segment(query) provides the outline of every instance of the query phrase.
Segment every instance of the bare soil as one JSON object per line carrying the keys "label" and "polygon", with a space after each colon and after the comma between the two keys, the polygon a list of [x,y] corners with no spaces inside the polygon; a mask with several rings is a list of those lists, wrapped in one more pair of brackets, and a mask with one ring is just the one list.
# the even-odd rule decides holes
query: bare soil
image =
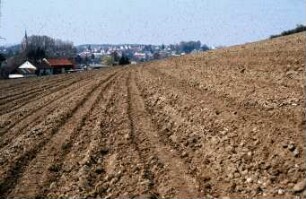
{"label": "bare soil", "polygon": [[126,67],[118,67],[81,73],[48,77],[4,81],[0,81],[0,198],[15,197],[25,197],[29,198],[44,197],[161,198],[252,198],[282,198],[305,197],[306,178],[305,161],[305,96],[305,33],[284,37],[190,55]]}

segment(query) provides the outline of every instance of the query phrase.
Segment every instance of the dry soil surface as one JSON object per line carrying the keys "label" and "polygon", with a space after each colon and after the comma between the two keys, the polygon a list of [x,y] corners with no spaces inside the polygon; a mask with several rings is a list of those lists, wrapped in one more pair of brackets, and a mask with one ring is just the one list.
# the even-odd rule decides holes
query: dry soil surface
{"label": "dry soil surface", "polygon": [[0,197],[56,197],[149,198],[240,198],[244,197],[269,198],[289,198],[305,196],[305,149],[304,140],[305,118],[304,82],[305,50],[305,33],[197,54],[132,66],[110,68],[82,73],[39,78],[0,81]]}

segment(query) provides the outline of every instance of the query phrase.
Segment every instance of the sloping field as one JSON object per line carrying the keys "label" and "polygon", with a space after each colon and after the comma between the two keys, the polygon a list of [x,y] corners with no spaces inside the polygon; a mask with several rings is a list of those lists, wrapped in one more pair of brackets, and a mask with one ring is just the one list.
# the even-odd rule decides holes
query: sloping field
{"label": "sloping field", "polygon": [[187,56],[149,63],[133,67],[113,68],[76,74],[40,78],[5,81],[0,81],[0,111],[1,117],[0,128],[0,197],[34,197],[45,196],[54,197],[65,196],[114,198],[121,196],[131,197],[140,196],[144,198],[164,197],[189,198],[201,197],[260,198],[291,198],[305,194],[305,171],[304,154],[305,105],[304,96],[305,34],[299,34],[291,36]]}

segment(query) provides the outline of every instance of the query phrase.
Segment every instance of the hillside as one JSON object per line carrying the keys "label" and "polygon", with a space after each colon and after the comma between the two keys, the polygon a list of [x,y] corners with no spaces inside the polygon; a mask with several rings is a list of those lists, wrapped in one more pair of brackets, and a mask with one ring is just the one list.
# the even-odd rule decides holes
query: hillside
{"label": "hillside", "polygon": [[259,198],[289,198],[305,195],[305,147],[304,142],[305,116],[304,84],[305,68],[305,33],[304,33],[191,55],[122,68],[112,68],[96,71],[39,78],[0,81],[0,112],[1,116],[0,143],[0,197],[76,196],[81,197],[100,197],[115,198],[121,196],[128,198],[139,196],[143,198],[165,197],[190,198],[200,197]]}

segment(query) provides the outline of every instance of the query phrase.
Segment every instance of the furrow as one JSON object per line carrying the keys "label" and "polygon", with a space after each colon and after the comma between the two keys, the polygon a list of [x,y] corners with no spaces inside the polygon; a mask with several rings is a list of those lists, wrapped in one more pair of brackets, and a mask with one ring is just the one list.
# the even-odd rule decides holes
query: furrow
{"label": "furrow", "polygon": [[102,167],[104,171],[103,175],[98,176],[94,183],[95,189],[93,196],[108,197],[114,198],[122,196],[131,197],[138,195],[152,192],[152,186],[145,163],[133,144],[131,137],[130,122],[128,119],[128,96],[126,82],[127,74],[124,70],[123,77],[119,80],[115,91],[115,95],[105,113],[105,119],[103,123],[103,135],[105,142],[105,146],[107,150],[107,153],[102,162]]}
{"label": "furrow", "polygon": [[27,78],[11,80],[2,80],[3,84],[1,86],[0,84],[0,89],[4,90],[9,89],[13,92],[27,87],[29,85],[27,84],[30,80],[30,83],[36,85],[42,81],[46,81],[45,80],[49,81],[65,78],[68,76],[66,75],[58,75],[54,76],[48,76],[32,78]]}
{"label": "furrow", "polygon": [[[18,88],[16,93],[15,94],[13,90],[10,90],[10,91],[7,95],[3,96],[0,97],[0,105],[4,104],[9,101],[10,102],[16,99],[29,95],[33,93],[37,93],[48,89],[54,87],[53,83],[59,84],[63,84],[61,83],[66,82],[75,79],[75,77],[67,77],[69,78],[64,78],[57,80],[41,82],[43,84],[39,84],[36,88],[34,84],[34,89],[32,86],[26,85],[26,87],[27,89],[23,90],[20,87]],[[31,88],[29,89],[27,88]]]}
{"label": "furrow", "polygon": [[[5,114],[1,117],[1,126],[3,127],[0,132],[0,135],[3,137],[8,132],[10,132],[10,137],[12,137],[12,132],[16,131],[13,129],[18,129],[18,131],[23,128],[28,127],[34,121],[43,120],[42,115],[46,116],[53,111],[56,107],[55,105],[59,103],[64,100],[66,100],[71,97],[77,93],[79,89],[87,85],[90,80],[86,78],[82,81],[77,83],[75,82],[64,87],[63,88],[40,99],[29,102],[22,107],[12,112]],[[2,146],[1,142],[2,143],[4,139],[0,140],[0,146]]]}
{"label": "furrow", "polygon": [[[156,182],[159,183],[165,183],[169,186],[175,190],[173,194],[170,190],[163,190],[162,188],[165,184],[156,185],[156,188],[161,196],[175,196],[181,198],[199,197],[199,189],[198,182],[192,176],[188,174],[188,169],[180,157],[170,148],[162,143],[159,138],[158,130],[155,127],[146,111],[145,103],[144,102],[135,83],[133,74],[130,81],[128,84],[129,96],[130,118],[132,125],[132,129],[134,137],[137,137],[138,149],[140,151],[150,151],[151,154],[156,154],[157,158],[165,165],[165,173],[169,177],[163,181],[165,182]],[[141,155],[145,158],[147,156]]]}
{"label": "furrow", "polygon": [[[22,146],[27,149],[25,152],[21,151],[21,155],[17,155],[16,153],[10,152],[10,150],[20,150],[20,144],[17,142],[14,146],[10,146],[9,150],[2,150],[1,152],[3,155],[8,154],[15,154],[16,156],[12,162],[8,164],[5,168],[1,169],[0,195],[6,196],[15,185],[28,164],[35,158],[37,154],[60,129],[65,125],[66,121],[73,116],[82,105],[86,102],[87,98],[93,94],[103,83],[113,77],[117,73],[113,73],[106,78],[101,80],[96,80],[97,84],[91,89],[87,92],[81,94],[81,97],[79,101],[75,99],[76,100],[74,108],[67,107],[68,111],[63,110],[59,109],[53,116],[55,116],[55,121],[46,121],[49,123],[42,122],[42,129],[37,130],[30,136],[33,138],[23,139],[19,141],[28,145]],[[35,134],[39,136],[39,135],[44,134],[44,138],[40,141],[36,141],[35,145],[30,145],[31,140],[35,139]],[[2,160],[2,167],[4,162],[8,162]]]}
{"label": "furrow", "polygon": [[[229,120],[230,123],[233,120],[238,120],[242,121],[251,122],[255,120],[253,119],[259,117],[266,122],[271,123],[273,122],[280,123],[278,127],[290,132],[292,131],[299,132],[303,130],[303,126],[302,123],[297,123],[299,117],[304,114],[302,110],[297,112],[298,107],[293,107],[289,109],[285,107],[282,111],[282,107],[276,107],[281,110],[271,112],[274,108],[263,107],[257,103],[252,105],[247,105],[243,102],[237,101],[237,99],[226,96],[216,92],[202,91],[198,89],[191,86],[184,81],[162,73],[154,69],[156,75],[151,69],[147,71],[154,76],[153,77],[157,81],[162,78],[163,84],[174,89],[171,89],[177,93],[176,97],[177,96],[181,96],[189,99],[184,101],[192,101],[192,104],[188,105],[187,109],[196,108],[201,110],[199,106],[205,107],[209,107],[208,104],[210,105],[210,111],[223,116],[225,120]],[[288,121],[290,121],[291,127],[288,127]],[[183,88],[189,88],[185,90],[187,91],[182,92]],[[199,118],[205,119],[205,117],[201,117]],[[202,111],[197,111],[198,114]],[[193,105],[199,105],[197,107]],[[201,121],[202,124],[204,121]],[[205,111],[209,112],[208,110]]]}
{"label": "furrow", "polygon": [[[230,176],[235,175],[245,179],[249,175],[255,175],[258,171],[263,161],[259,154],[266,154],[266,156],[273,156],[274,152],[271,148],[277,148],[280,142],[283,142],[284,135],[278,137],[279,141],[275,143],[275,139],[270,139],[271,134],[279,134],[283,132],[289,132],[293,129],[288,129],[285,124],[283,128],[269,129],[270,120],[266,121],[257,116],[252,119],[247,120],[239,117],[233,112],[225,113],[227,108],[218,103],[219,99],[208,101],[208,97],[204,96],[198,99],[199,93],[191,96],[188,91],[182,92],[183,87],[178,87],[173,84],[167,84],[168,79],[161,76],[154,78],[147,75],[144,70],[139,69],[139,76],[141,89],[146,102],[157,126],[160,131],[161,138],[180,153],[182,158],[189,164],[191,173],[199,178],[203,183],[202,187],[209,187],[210,193],[217,194],[235,193],[240,191],[239,187],[235,190]],[[286,165],[280,164],[272,169],[261,178],[270,178],[272,173],[281,168],[286,168]],[[283,156],[279,159],[288,159],[296,164],[301,164],[299,160],[291,156]],[[262,128],[266,128],[266,137],[259,136],[258,133]],[[297,139],[294,133],[285,136]],[[277,177],[275,181],[280,182],[282,177]],[[224,113],[217,113],[218,109],[224,111]],[[250,159],[255,163],[249,166]],[[261,146],[257,144],[262,142],[267,142]],[[246,154],[252,154],[252,157],[247,156]],[[199,165],[201,166],[195,167],[191,165]],[[221,183],[218,179],[224,179]],[[253,192],[249,188],[247,192]],[[215,168],[213,171],[209,168]]]}
{"label": "furrow", "polygon": [[55,173],[61,171],[62,162],[65,156],[69,151],[71,146],[76,138],[79,134],[87,119],[87,118],[100,101],[102,97],[102,93],[107,89],[114,80],[115,76],[111,78],[104,82],[99,88],[95,89],[91,95],[87,99],[76,111],[49,141],[30,163],[24,171],[24,175],[18,180],[18,183],[10,195],[13,197],[33,197],[42,196],[46,194],[44,192],[50,184],[50,180],[55,180]]}
{"label": "furrow", "polygon": [[59,173],[53,176],[52,181],[50,180],[49,184],[50,186],[46,185],[46,190],[42,195],[50,197],[58,197],[61,192],[66,192],[65,196],[79,195],[83,197],[87,196],[95,191],[95,180],[99,175],[103,175],[102,163],[107,151],[105,147],[105,132],[102,131],[105,120],[105,111],[109,108],[111,100],[115,94],[114,89],[120,77],[117,77],[115,81],[110,85],[105,85],[111,88],[102,91],[101,98],[97,103],[84,122],[84,124],[73,142],[69,141],[69,149],[61,159],[60,158],[62,174]]}
{"label": "furrow", "polygon": [[149,191],[155,191],[157,194],[158,190],[154,190],[154,184],[156,184],[157,183],[155,179],[154,180],[154,175],[150,168],[150,167],[146,162],[148,157],[146,157],[145,150],[141,148],[140,147],[139,143],[143,141],[139,139],[137,133],[138,133],[136,128],[135,125],[138,118],[133,118],[133,111],[135,111],[135,108],[134,108],[132,103],[139,103],[132,97],[131,78],[131,74],[129,73],[127,79],[126,77],[126,81],[128,100],[128,105],[127,109],[128,117],[130,125],[130,136],[131,142],[135,148],[135,149],[138,153],[139,157],[141,157],[142,163],[144,166],[144,170],[146,177],[149,181],[148,186]]}
{"label": "furrow", "polygon": [[[263,94],[260,98],[252,96],[258,88],[254,85],[253,89],[248,88],[244,88],[244,90],[249,90],[249,92],[245,94],[247,99],[241,100],[243,98],[237,96],[238,91],[233,92],[229,93],[226,91],[219,90],[216,85],[206,85],[205,80],[198,79],[194,78],[190,80],[183,76],[179,78],[173,75],[166,73],[154,68],[150,68],[148,72],[157,79],[162,78],[169,86],[174,87],[180,89],[185,88],[189,88],[186,94],[196,96],[200,96],[205,97],[206,101],[216,101],[217,99],[219,104],[223,104],[225,110],[230,111],[237,112],[239,116],[241,112],[246,112],[246,114],[240,117],[251,117],[255,115],[260,115],[271,120],[277,120],[282,119],[287,122],[289,118],[293,122],[297,120],[296,118],[303,114],[302,112],[297,112],[298,106],[294,109],[294,106],[291,106],[291,110],[287,108],[293,103],[299,103],[298,98],[292,101],[279,99],[280,100],[263,100],[264,96]],[[270,110],[279,109],[280,114],[270,114]],[[258,92],[259,93],[264,93],[268,91],[264,91]],[[272,86],[267,86],[267,87],[272,89]],[[276,87],[274,88],[279,88],[280,86]]]}
{"label": "furrow", "polygon": [[25,105],[31,100],[39,100],[44,97],[47,96],[51,95],[53,92],[58,90],[59,89],[63,89],[81,80],[78,79],[73,79],[73,82],[67,81],[64,82],[68,84],[67,85],[60,82],[56,83],[56,84],[49,87],[45,90],[43,89],[42,91],[44,92],[39,93],[38,91],[30,94],[25,94],[21,97],[17,97],[16,99],[12,100],[9,99],[6,104],[6,102],[5,102],[2,104],[0,106],[1,109],[0,114],[9,113],[9,112],[24,106]]}

